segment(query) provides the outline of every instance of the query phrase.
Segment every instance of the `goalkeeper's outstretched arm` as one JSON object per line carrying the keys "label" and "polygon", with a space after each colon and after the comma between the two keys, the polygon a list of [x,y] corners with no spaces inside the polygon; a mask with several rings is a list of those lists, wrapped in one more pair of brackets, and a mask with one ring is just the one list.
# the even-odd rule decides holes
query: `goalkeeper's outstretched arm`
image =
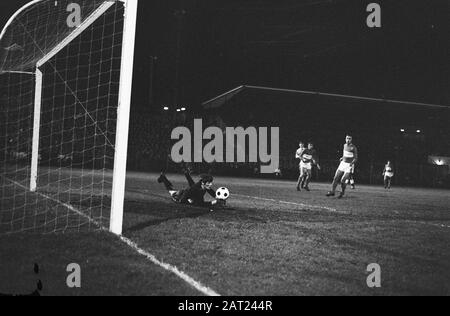
{"label": "goalkeeper's outstretched arm", "polygon": [[216,191],[212,189],[208,189],[207,192],[211,197],[215,199],[216,197]]}

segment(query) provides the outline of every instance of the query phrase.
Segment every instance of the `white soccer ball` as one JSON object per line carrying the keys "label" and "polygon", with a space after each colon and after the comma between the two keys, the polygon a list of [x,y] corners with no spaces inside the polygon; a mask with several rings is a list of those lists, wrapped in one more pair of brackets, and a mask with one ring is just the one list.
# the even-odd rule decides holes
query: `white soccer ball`
{"label": "white soccer ball", "polygon": [[220,188],[216,191],[216,198],[219,200],[226,200],[230,197],[230,193],[228,189],[224,187]]}

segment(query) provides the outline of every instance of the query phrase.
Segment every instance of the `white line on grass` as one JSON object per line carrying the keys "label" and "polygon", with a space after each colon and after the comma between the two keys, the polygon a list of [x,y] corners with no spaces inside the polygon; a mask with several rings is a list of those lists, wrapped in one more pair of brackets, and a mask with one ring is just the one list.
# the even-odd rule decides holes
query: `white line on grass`
{"label": "white line on grass", "polygon": [[450,225],[441,224],[435,223],[419,222],[420,223],[424,225],[426,225],[442,228],[450,228]]}
{"label": "white line on grass", "polygon": [[238,197],[249,198],[257,200],[267,201],[272,202],[284,204],[297,206],[305,208],[314,209],[320,209],[332,212],[338,212],[337,209],[327,207],[323,206],[318,206],[300,203],[290,202],[273,199],[257,197],[244,195],[238,194],[233,194]]}
{"label": "white line on grass", "polygon": [[[133,250],[139,254],[145,257],[154,264],[174,274],[180,278],[194,288],[203,294],[207,296],[221,296],[213,290],[203,285],[185,273],[181,271],[175,266],[159,261],[155,256],[139,247],[138,245],[129,239],[123,236],[118,236],[121,241]],[[62,202],[44,194],[37,192],[33,192],[36,194],[44,198],[59,204],[65,207],[79,215],[87,219],[94,224],[100,228],[100,229],[109,233],[109,230],[98,222],[94,220],[87,215],[70,205]],[[15,181],[5,178],[9,181],[17,186],[27,190],[29,189],[27,187]]]}
{"label": "white line on grass", "polygon": [[421,225],[437,227],[442,228],[449,229],[450,227],[450,225],[441,223],[437,223],[421,221],[407,220],[398,220],[401,222],[414,224]]}
{"label": "white line on grass", "polygon": [[141,255],[145,256],[149,260],[155,264],[175,274],[180,278],[193,287],[205,295],[210,296],[221,296],[211,289],[203,285],[186,274],[178,269],[178,268],[169,264],[164,263],[158,260],[155,256],[144,250],[138,247],[136,243],[125,237],[121,236],[120,239],[130,247]]}

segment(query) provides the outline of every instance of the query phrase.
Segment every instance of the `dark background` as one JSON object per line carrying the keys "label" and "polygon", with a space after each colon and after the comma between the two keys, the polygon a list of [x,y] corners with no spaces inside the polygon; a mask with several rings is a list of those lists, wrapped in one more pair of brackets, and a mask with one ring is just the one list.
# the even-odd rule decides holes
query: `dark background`
{"label": "dark background", "polygon": [[[177,170],[178,166],[171,164],[170,153],[172,143],[170,135],[173,128],[180,125],[192,127],[193,118],[202,117],[215,126],[280,126],[280,166],[286,176],[297,176],[298,167],[293,155],[299,141],[316,143],[323,167],[322,179],[332,179],[346,133],[351,133],[360,151],[357,174],[361,182],[374,183],[388,158],[394,162],[398,182],[407,185],[419,184],[433,186],[450,185],[448,166],[436,166],[429,162],[429,156],[450,156],[450,93],[448,87],[450,82],[449,1],[376,1],[382,5],[382,29],[368,29],[366,6],[373,1],[349,0],[305,0],[301,1],[233,0],[222,1],[212,0],[149,1],[141,0],[139,10],[127,170],[146,171]],[[243,91],[214,111],[202,111],[201,103],[241,85],[252,85],[353,95],[367,97],[439,104],[445,107],[429,107],[390,103],[252,90]],[[249,164],[241,165],[201,165],[194,169],[226,174],[254,175],[254,168]],[[100,133],[91,143],[92,150],[82,150],[82,157],[68,157],[83,164],[97,161],[104,163],[105,152],[97,150],[104,141]],[[2,24],[27,1],[18,1],[14,3],[1,3]],[[57,124],[51,124],[50,139],[71,148],[72,133],[63,133],[59,139],[54,131]],[[107,122],[97,108],[97,97],[93,103],[96,122]],[[58,158],[58,153],[48,152],[50,162]],[[85,133],[85,122],[81,119],[80,132]],[[54,102],[53,84],[48,99]],[[175,112],[182,107],[188,108],[185,113]],[[53,144],[53,148],[64,151],[62,146]],[[115,133],[113,129],[109,138],[114,139]]]}
{"label": "dark background", "polygon": [[[240,85],[245,84],[340,93],[450,105],[450,93],[448,88],[450,73],[448,60],[450,56],[449,31],[450,2],[446,0],[421,1],[413,0],[377,1],[382,7],[382,29],[368,29],[366,22],[368,4],[376,1],[346,0],[286,0],[282,1],[254,0],[162,0],[141,1],[139,11],[133,107],[148,109],[150,101],[150,82],[153,75],[153,109],[158,110],[164,105],[174,108],[184,106],[190,109],[197,107],[201,102]],[[0,22],[3,26],[9,17],[26,1],[1,1],[0,6]],[[152,64],[152,56],[158,57]]]}

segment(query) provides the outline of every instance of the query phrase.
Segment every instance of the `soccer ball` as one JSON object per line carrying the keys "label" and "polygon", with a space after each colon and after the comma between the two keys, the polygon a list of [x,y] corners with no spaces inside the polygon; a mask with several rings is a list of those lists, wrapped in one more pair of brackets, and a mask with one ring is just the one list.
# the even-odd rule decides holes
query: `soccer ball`
{"label": "soccer ball", "polygon": [[230,193],[228,189],[224,187],[220,188],[216,191],[216,198],[220,200],[226,200],[230,197]]}

